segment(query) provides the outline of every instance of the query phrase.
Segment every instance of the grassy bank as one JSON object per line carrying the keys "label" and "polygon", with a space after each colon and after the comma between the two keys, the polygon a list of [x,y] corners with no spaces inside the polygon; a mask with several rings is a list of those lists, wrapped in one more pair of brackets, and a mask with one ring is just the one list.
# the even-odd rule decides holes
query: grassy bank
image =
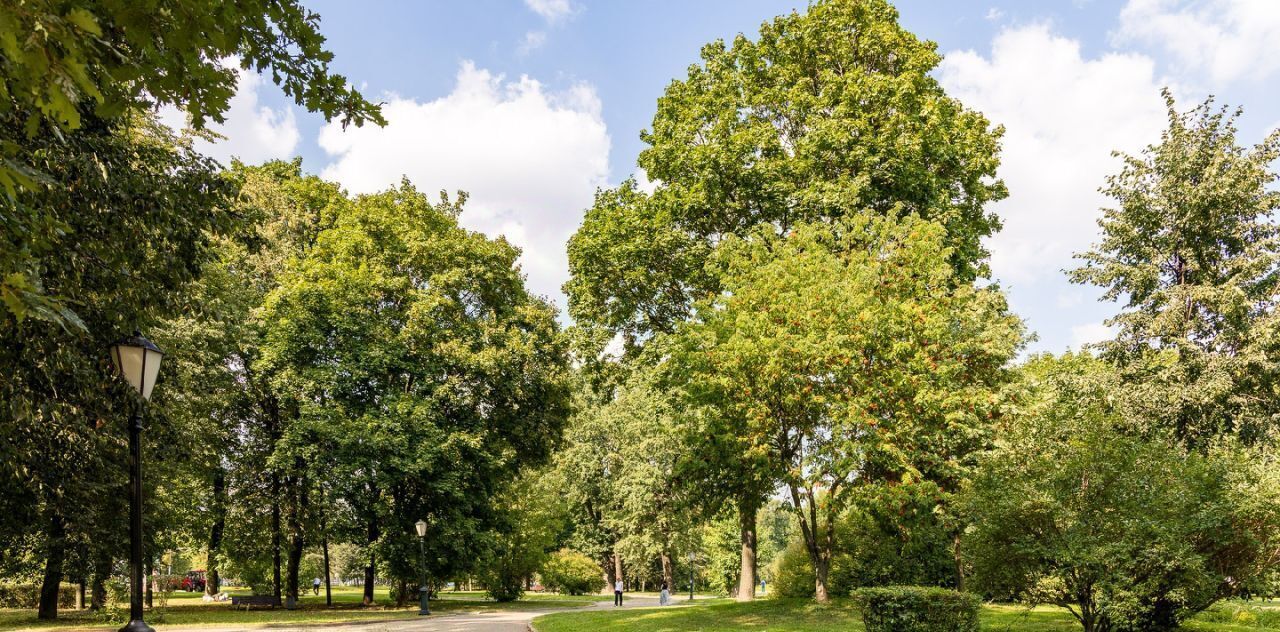
{"label": "grassy bank", "polygon": [[[294,610],[257,608],[246,611],[242,608],[233,608],[229,602],[204,602],[199,593],[174,593],[163,607],[157,597],[153,609],[146,614],[147,621],[156,628],[197,626],[329,623],[367,621],[417,617],[417,600],[402,608],[395,608],[386,588],[380,587],[375,591],[376,605],[366,607],[362,605],[362,589],[358,587],[340,587],[333,591],[334,607],[326,607],[323,589],[319,596],[307,595],[301,598],[301,608]],[[433,613],[475,612],[517,608],[559,608],[585,606],[594,601],[611,599],[610,595],[571,596],[532,594],[517,602],[496,603],[479,592],[445,592],[430,604]],[[116,608],[106,615],[85,611],[63,610],[56,621],[37,620],[35,611],[28,609],[0,609],[0,631],[30,628],[116,630],[127,620],[127,603],[124,608]],[[247,591],[228,591],[232,594],[247,594]]]}
{"label": "grassy bank", "polygon": [[[849,600],[839,599],[828,605],[820,605],[807,600],[766,599],[750,603],[722,602],[683,608],[585,611],[548,614],[533,620],[536,632],[592,632],[598,630],[624,630],[628,632],[723,632],[745,630],[766,630],[771,632],[854,632],[864,630],[860,618]],[[994,605],[983,608],[982,617],[983,632],[1076,632],[1082,628],[1066,611],[1055,608],[1037,608],[1032,611],[1020,606]],[[1258,632],[1264,630],[1280,630],[1280,626],[1270,627],[1256,618],[1239,617],[1244,623],[1235,622],[1236,618],[1215,612],[1199,617],[1183,629],[1198,632]],[[1246,611],[1267,610],[1266,605],[1245,607]],[[1210,621],[1218,617],[1227,621]]]}

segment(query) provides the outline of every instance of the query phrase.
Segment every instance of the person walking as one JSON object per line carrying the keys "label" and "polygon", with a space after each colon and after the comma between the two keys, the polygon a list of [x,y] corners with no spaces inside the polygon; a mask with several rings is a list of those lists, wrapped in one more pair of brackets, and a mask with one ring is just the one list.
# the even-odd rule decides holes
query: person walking
{"label": "person walking", "polygon": [[665,581],[661,583],[660,600],[660,605],[665,606],[669,604],[670,597],[669,592],[668,585]]}
{"label": "person walking", "polygon": [[312,584],[313,590],[313,594],[318,596],[321,584],[321,579],[318,577],[314,577]]}
{"label": "person walking", "polygon": [[622,606],[623,602],[623,595],[624,585],[623,581],[620,579],[614,582],[614,606]]}

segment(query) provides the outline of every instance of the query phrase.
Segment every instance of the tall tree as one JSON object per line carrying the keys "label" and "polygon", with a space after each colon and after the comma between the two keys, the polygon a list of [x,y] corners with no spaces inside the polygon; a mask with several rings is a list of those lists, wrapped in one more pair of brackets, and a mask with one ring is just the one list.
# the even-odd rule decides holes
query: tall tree
{"label": "tall tree", "polygon": [[1280,235],[1273,215],[1280,209],[1280,192],[1272,186],[1278,177],[1270,168],[1280,156],[1280,130],[1249,150],[1238,145],[1235,121],[1239,113],[1215,108],[1210,100],[1183,114],[1165,91],[1169,124],[1160,141],[1137,156],[1126,156],[1122,171],[1108,178],[1104,192],[1118,203],[1101,217],[1102,241],[1093,249],[1079,256],[1085,264],[1071,273],[1072,280],[1105,288],[1104,299],[1126,302],[1120,313],[1107,322],[1116,328],[1116,339],[1099,344],[1103,356],[1120,366],[1128,386],[1141,392],[1147,408],[1140,417],[1172,428],[1186,444],[1199,447],[1225,432],[1254,442],[1276,431],[1279,400],[1274,396],[1280,386],[1280,320],[1275,309],[1280,283]]}
{"label": "tall tree", "polygon": [[[62,140],[44,136],[23,146],[21,159],[54,176],[58,182],[21,190],[15,198],[0,199],[0,216],[28,208],[42,209],[70,230],[60,231],[50,246],[58,255],[43,260],[41,276],[47,289],[75,306],[74,318],[83,326],[62,328],[31,320],[0,325],[0,364],[7,376],[0,384],[0,399],[7,403],[0,412],[0,514],[22,517],[17,522],[0,521],[0,526],[46,529],[48,546],[41,617],[56,616],[56,588],[63,573],[58,564],[66,534],[92,534],[92,540],[123,542],[125,525],[110,504],[124,486],[124,420],[135,403],[126,387],[113,378],[106,352],[107,344],[137,329],[147,329],[178,308],[185,291],[212,258],[212,242],[236,223],[229,209],[233,185],[219,174],[216,165],[177,141],[169,131],[141,113],[104,121],[85,111],[81,131]],[[148,415],[149,440],[165,435],[169,421],[158,408]],[[0,116],[7,133],[17,133],[25,123],[11,113]],[[13,541],[15,533],[4,533],[0,541]],[[120,549],[107,546],[102,549],[109,556]]]}
{"label": "tall tree", "polygon": [[[271,457],[272,465],[298,482],[312,472],[353,482],[334,491],[366,513],[371,543],[401,587],[418,582],[417,545],[413,523],[425,518],[433,529],[427,566],[437,580],[470,569],[482,557],[485,532],[499,519],[493,499],[522,469],[546,461],[559,439],[567,412],[567,357],[550,304],[528,293],[516,262],[519,251],[504,240],[492,240],[457,226],[466,196],[434,204],[407,183],[385,192],[356,198],[318,237],[315,247],[297,262],[266,301],[264,351],[254,368],[269,376],[285,410],[281,439]],[[343,456],[335,468],[316,469],[322,450]]]}
{"label": "tall tree", "polygon": [[669,383],[684,390],[689,408],[690,444],[695,457],[751,463],[757,478],[786,488],[816,577],[816,599],[828,600],[827,581],[836,542],[836,519],[854,494],[866,487],[929,480],[940,486],[943,507],[990,438],[991,421],[998,409],[997,389],[1020,342],[1021,325],[996,287],[977,288],[957,282],[943,225],[908,216],[896,221],[873,212],[829,224],[800,225],[784,238],[765,227],[748,239],[729,238],[720,248],[724,291],[698,305],[697,319],[680,328],[666,366]]}
{"label": "tall tree", "polygon": [[[565,286],[571,316],[600,342],[617,334],[630,356],[653,334],[670,332],[690,317],[694,301],[722,290],[723,279],[702,264],[728,236],[748,237],[762,225],[781,235],[802,222],[835,220],[853,213],[912,213],[942,224],[955,282],[968,283],[987,270],[982,239],[999,228],[999,220],[985,206],[1007,195],[996,175],[1001,130],[947,95],[931,74],[941,59],[932,42],[922,41],[899,25],[897,12],[886,0],[818,0],[803,13],[793,12],[763,24],[756,40],[739,34],[730,45],[720,40],[707,45],[686,78],[674,80],[660,97],[651,129],[640,134],[646,145],[637,162],[655,186],[648,194],[633,181],[599,193],[569,245],[571,278]],[[751,598],[754,590],[755,511],[772,488],[763,483],[733,486],[742,526],[742,597]],[[746,483],[748,468],[738,470],[737,481]]]}

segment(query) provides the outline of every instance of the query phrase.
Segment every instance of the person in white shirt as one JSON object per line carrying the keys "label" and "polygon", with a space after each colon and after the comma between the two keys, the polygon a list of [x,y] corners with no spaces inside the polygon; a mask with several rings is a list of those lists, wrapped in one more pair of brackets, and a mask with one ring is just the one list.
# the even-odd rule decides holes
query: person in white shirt
{"label": "person in white shirt", "polygon": [[614,606],[622,606],[624,585],[623,581],[619,579],[614,583]]}

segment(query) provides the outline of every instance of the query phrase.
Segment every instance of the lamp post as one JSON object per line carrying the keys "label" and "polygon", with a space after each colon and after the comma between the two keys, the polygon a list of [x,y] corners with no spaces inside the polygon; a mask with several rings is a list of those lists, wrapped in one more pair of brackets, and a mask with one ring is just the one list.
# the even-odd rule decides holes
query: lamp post
{"label": "lamp post", "polygon": [[694,588],[696,573],[696,552],[691,551],[689,554],[690,568],[691,579],[690,586],[690,601],[694,601]]}
{"label": "lamp post", "polygon": [[[142,504],[141,448],[140,441],[142,426],[140,407],[135,407],[129,421],[130,527],[130,543],[131,547],[130,566],[130,620],[119,632],[155,632],[143,619]],[[110,347],[111,356],[116,373],[123,378],[135,389],[145,402],[149,399],[157,377],[163,354],[156,345],[135,332],[133,336],[122,339]]]}
{"label": "lamp post", "polygon": [[421,574],[421,578],[419,590],[420,596],[420,608],[419,615],[429,615],[429,593],[427,585],[427,572],[424,542],[427,529],[427,524],[424,520],[420,520],[415,523],[416,532],[419,538],[420,550]]}

